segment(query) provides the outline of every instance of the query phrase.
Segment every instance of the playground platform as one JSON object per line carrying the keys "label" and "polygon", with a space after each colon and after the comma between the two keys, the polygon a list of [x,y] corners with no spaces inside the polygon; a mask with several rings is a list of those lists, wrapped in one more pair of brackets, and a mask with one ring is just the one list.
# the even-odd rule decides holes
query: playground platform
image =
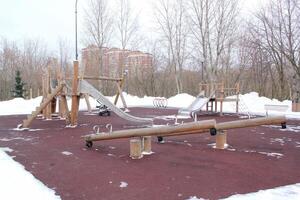
{"label": "playground platform", "polygon": [[[20,131],[14,129],[25,116],[0,116],[0,147],[8,147],[14,150],[8,154],[12,156],[37,178],[50,188],[54,189],[63,200],[80,200],[84,199],[93,200],[103,199],[107,200],[124,199],[136,200],[171,199],[185,200],[192,196],[196,196],[210,200],[224,198],[236,194],[242,194],[296,183],[300,183],[300,130],[299,121],[287,121],[287,129],[283,130],[278,126],[262,126],[251,128],[229,130],[227,136],[228,148],[224,150],[217,150],[212,147],[216,139],[208,134],[165,137],[165,144],[159,144],[154,136],[152,140],[152,155],[148,155],[139,160],[132,160],[129,156],[129,139],[96,142],[91,150],[87,148],[81,136],[91,133],[94,125],[103,125],[99,131],[107,131],[105,124],[113,124],[113,130],[141,128],[141,125],[136,125],[121,118],[113,113],[108,117],[99,117],[96,110],[94,114],[80,111],[79,124],[77,128],[65,128],[65,120],[55,119],[48,121],[39,119],[34,120],[29,131]],[[178,110],[170,109],[130,108],[130,114],[139,117],[149,117],[173,115],[177,114]],[[230,115],[200,115],[197,120],[215,119],[219,122],[238,120],[238,116]],[[154,120],[154,124],[172,124],[175,120],[165,121],[160,117]],[[189,122],[193,119],[186,119],[185,122]],[[182,119],[177,119],[180,124]]]}

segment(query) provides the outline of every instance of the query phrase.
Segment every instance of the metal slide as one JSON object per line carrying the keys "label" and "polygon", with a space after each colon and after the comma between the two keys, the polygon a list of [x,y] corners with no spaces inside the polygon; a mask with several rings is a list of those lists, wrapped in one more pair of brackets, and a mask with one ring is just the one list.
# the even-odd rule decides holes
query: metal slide
{"label": "metal slide", "polygon": [[126,120],[131,121],[137,123],[145,123],[149,124],[153,122],[153,120],[149,118],[142,118],[133,116],[126,113],[117,107],[112,103],[99,91],[86,81],[84,80],[80,80],[80,84],[79,85],[81,94],[82,93],[86,93],[90,95],[101,102],[101,103],[105,105],[120,117]]}
{"label": "metal slide", "polygon": [[192,103],[191,105],[190,105],[186,108],[179,109],[178,114],[179,115],[187,115],[191,116],[192,114],[200,111],[209,101],[215,94],[215,91],[213,91],[209,97],[205,97],[200,93]]}

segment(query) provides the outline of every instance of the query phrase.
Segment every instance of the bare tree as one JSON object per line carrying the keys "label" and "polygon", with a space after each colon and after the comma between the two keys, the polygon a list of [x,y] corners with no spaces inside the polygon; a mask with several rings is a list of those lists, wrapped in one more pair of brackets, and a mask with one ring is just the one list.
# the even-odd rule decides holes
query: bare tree
{"label": "bare tree", "polygon": [[167,52],[169,62],[168,65],[172,68],[175,75],[175,78],[177,93],[181,93],[183,89],[182,82],[182,73],[184,64],[186,60],[187,52],[188,29],[186,21],[186,15],[187,15],[184,1],[182,0],[168,1],[170,0],[160,0],[158,4],[155,9],[156,11],[156,16],[157,22],[161,31],[162,36],[167,48],[166,52]]}
{"label": "bare tree", "polygon": [[[92,45],[97,48],[90,52],[93,53],[93,59],[96,59],[96,62],[99,67],[100,68],[96,69],[97,75],[103,75],[104,71],[103,66],[103,56],[105,48],[109,43],[113,32],[113,21],[112,12],[110,9],[108,0],[89,0],[89,5],[86,11],[85,22],[85,28],[87,36],[88,45]],[[99,89],[103,89],[108,90],[105,86],[108,82],[98,81]],[[88,66],[94,68],[96,66]]]}
{"label": "bare tree", "polygon": [[218,72],[220,68],[222,69],[226,63],[229,63],[228,59],[230,59],[231,50],[237,26],[236,25],[236,19],[238,12],[238,0],[189,0],[190,16],[191,31],[193,36],[193,51],[195,52],[198,63],[203,62],[203,63],[207,78],[210,81],[214,81],[218,76]]}
{"label": "bare tree", "polygon": [[39,79],[48,60],[49,54],[45,45],[41,41],[37,40],[33,40],[25,39],[22,46],[17,44],[16,42],[12,42],[5,39],[0,40],[0,92],[0,99],[7,99],[11,98],[11,92],[12,88],[13,88],[16,70],[19,70],[22,74],[22,80],[26,83],[27,91],[32,88],[34,92],[34,96],[37,96],[37,91],[41,84],[41,80]]}
{"label": "bare tree", "polygon": [[125,60],[126,55],[125,49],[132,45],[133,40],[137,39],[138,33],[138,16],[134,14],[132,9],[131,8],[130,1],[128,0],[118,0],[117,9],[118,7],[116,15],[117,17],[116,21],[117,39],[121,46],[122,52],[120,60],[121,61],[120,66],[119,72],[122,76],[124,70]]}
{"label": "bare tree", "polygon": [[62,72],[61,72],[64,77],[65,75],[65,77],[70,75],[71,65],[70,67],[71,54],[71,50],[69,41],[66,39],[60,38],[58,41],[58,57],[59,65],[61,66]]}
{"label": "bare tree", "polygon": [[128,0],[118,0],[118,5],[117,20],[116,24],[117,28],[118,41],[120,42],[121,47],[123,50],[127,48],[130,44],[137,34],[139,28],[138,21],[138,15],[134,15],[133,11],[131,8],[130,1]]}
{"label": "bare tree", "polygon": [[89,6],[85,13],[85,29],[88,37],[87,39],[89,43],[90,44],[94,44],[98,47],[101,48],[108,44],[110,40],[111,35],[113,31],[113,19],[110,11],[108,5],[108,0],[89,0]]}
{"label": "bare tree", "polygon": [[[271,0],[268,4],[255,14],[256,21],[250,23],[253,41],[253,43],[260,43],[271,59],[271,63],[275,68],[277,74],[272,74],[273,84],[275,85],[279,85],[277,95],[278,98],[283,99],[289,96],[288,87],[286,75],[292,77],[287,73],[290,66],[294,71],[294,78],[300,80],[300,60],[299,56],[300,48],[300,24],[298,18],[300,15],[299,0]],[[300,87],[300,86],[293,88],[296,89]]]}
{"label": "bare tree", "polygon": [[109,43],[113,30],[113,20],[111,10],[109,10],[108,4],[108,0],[89,0],[89,6],[87,11],[86,9],[85,24],[85,29],[87,34],[87,38],[88,44],[94,44],[100,50],[98,51],[94,51],[98,53],[100,71],[102,71],[103,59],[102,61],[103,53],[103,47]]}

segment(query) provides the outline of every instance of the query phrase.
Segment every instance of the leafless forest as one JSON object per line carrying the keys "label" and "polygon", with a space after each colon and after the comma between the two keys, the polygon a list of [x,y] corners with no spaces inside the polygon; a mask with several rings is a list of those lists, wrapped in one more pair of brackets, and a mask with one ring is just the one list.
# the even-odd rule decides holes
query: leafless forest
{"label": "leafless forest", "polygon": [[[115,46],[121,49],[141,50],[153,54],[153,66],[130,75],[126,84],[126,88],[130,94],[136,95],[163,96],[167,97],[184,92],[193,95],[197,95],[199,91],[198,84],[202,82],[219,82],[224,81],[227,86],[240,82],[242,93],[255,91],[264,96],[280,99],[299,99],[300,79],[300,0],[270,0],[260,8],[246,15],[240,12],[242,0],[158,0],[153,7],[153,33],[144,34],[141,30],[140,13],[133,12],[129,0],[117,0],[117,6],[110,6],[108,0],[90,0],[89,5],[85,12],[84,28],[81,32],[80,40],[85,46],[93,44],[100,48]],[[49,50],[45,41],[30,39],[25,39],[22,43],[0,38],[0,100],[11,99],[11,91],[14,86],[16,70],[20,70],[27,89],[32,88],[34,97],[38,95],[38,90],[41,86],[41,76],[48,66],[61,66],[66,72],[72,68],[73,50],[68,41],[73,41],[72,38],[62,39],[57,43],[57,54]],[[99,70],[101,75],[101,55],[99,55]],[[103,90],[107,95],[111,95],[107,90]]]}

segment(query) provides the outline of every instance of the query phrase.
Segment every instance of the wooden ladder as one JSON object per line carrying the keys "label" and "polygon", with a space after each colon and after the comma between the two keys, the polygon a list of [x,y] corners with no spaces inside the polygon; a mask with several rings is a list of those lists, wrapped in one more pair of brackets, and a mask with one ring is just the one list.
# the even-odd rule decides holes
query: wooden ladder
{"label": "wooden ladder", "polygon": [[52,93],[48,95],[40,105],[41,106],[36,107],[35,111],[32,112],[30,116],[29,114],[27,117],[27,119],[23,120],[22,126],[20,127],[24,128],[28,128],[32,122],[41,112],[50,102],[51,104],[52,99],[64,88],[65,84],[61,84],[54,89]]}

